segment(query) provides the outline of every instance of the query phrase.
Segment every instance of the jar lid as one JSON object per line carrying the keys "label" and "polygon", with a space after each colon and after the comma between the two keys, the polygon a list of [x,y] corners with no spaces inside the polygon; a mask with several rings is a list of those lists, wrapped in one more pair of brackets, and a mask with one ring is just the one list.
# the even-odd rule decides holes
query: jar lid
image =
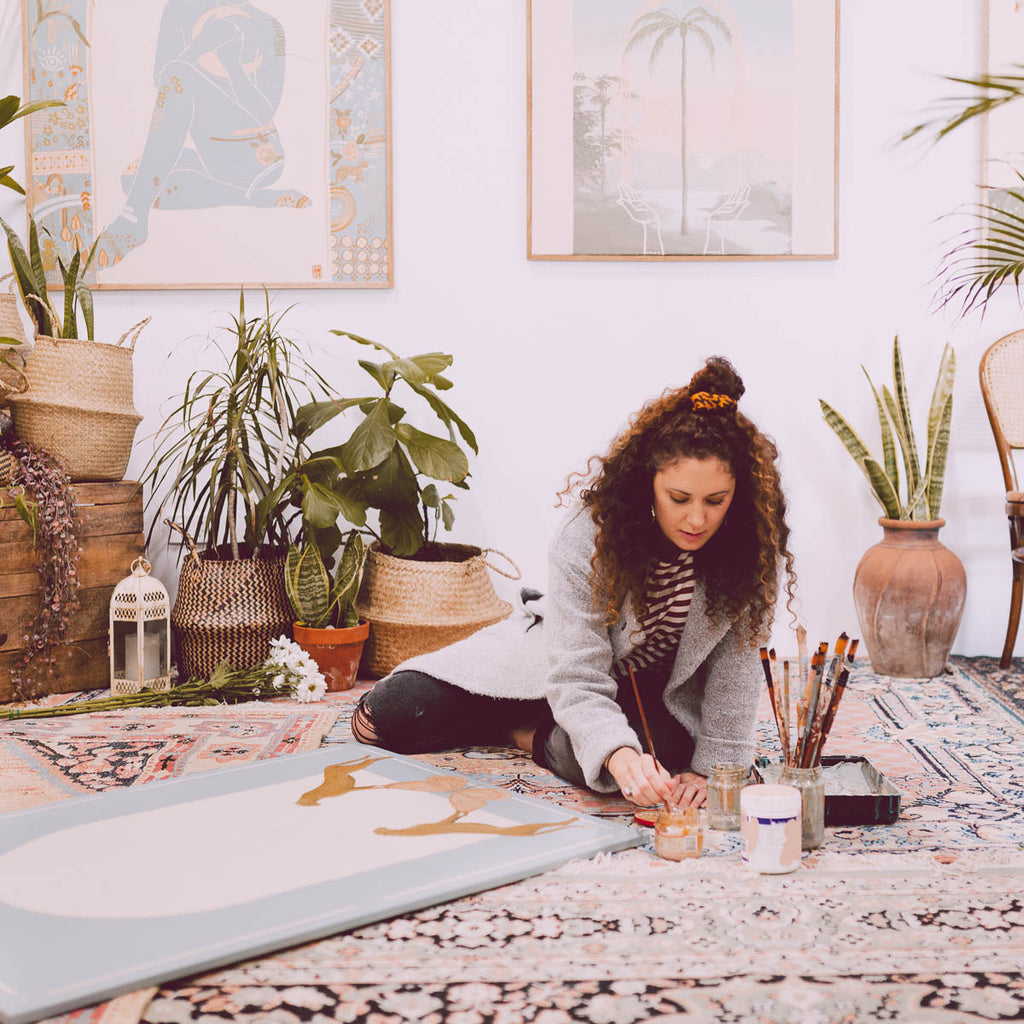
{"label": "jar lid", "polygon": [[760,817],[774,817],[800,815],[801,811],[801,794],[795,787],[771,784],[756,784],[744,788],[741,793],[741,812]]}

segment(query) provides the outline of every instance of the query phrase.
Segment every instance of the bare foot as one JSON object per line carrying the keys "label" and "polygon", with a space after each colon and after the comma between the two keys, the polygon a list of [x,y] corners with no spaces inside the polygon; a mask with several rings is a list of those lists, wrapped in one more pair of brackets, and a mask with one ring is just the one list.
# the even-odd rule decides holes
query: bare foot
{"label": "bare foot", "polygon": [[535,727],[522,727],[511,730],[511,740],[516,747],[527,754],[531,754],[534,735],[536,730]]}

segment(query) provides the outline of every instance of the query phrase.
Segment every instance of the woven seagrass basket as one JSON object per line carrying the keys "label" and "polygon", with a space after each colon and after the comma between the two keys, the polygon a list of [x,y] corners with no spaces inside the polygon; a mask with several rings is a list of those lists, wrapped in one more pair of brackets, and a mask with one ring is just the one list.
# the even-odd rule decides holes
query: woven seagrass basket
{"label": "woven seagrass basket", "polygon": [[490,569],[511,579],[519,579],[518,567],[515,576],[489,564],[485,556],[493,550],[454,544],[437,545],[452,558],[447,561],[422,561],[383,554],[375,543],[368,552],[362,583],[356,604],[358,614],[370,622],[370,634],[364,649],[363,669],[375,677],[386,675],[398,664],[413,656],[430,652],[466,638],[480,629],[505,619],[512,612],[512,604],[497,597],[488,573]]}
{"label": "woven seagrass basket", "polygon": [[16,431],[22,440],[50,451],[67,465],[72,481],[123,480],[140,417],[134,405],[132,355],[139,334],[150,318],[145,319],[123,335],[116,344],[38,335],[25,363],[26,392],[9,396]]}
{"label": "woven seagrass basket", "polygon": [[277,552],[263,556],[233,560],[215,557],[216,553],[197,554],[194,548],[182,565],[177,594],[171,617],[180,680],[195,676],[207,679],[218,663],[227,660],[236,670],[260,665],[269,656],[271,639],[290,634],[293,616],[285,588],[284,555]]}

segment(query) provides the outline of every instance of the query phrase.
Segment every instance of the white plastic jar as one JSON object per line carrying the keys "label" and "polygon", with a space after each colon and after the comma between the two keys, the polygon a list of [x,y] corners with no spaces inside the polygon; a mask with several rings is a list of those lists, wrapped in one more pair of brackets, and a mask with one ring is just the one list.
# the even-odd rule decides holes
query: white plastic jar
{"label": "white plastic jar", "polygon": [[792,872],[799,867],[801,858],[801,840],[802,804],[800,792],[792,786],[774,785],[752,785],[744,788],[740,796],[741,812],[742,857],[745,866],[760,873],[775,874]]}

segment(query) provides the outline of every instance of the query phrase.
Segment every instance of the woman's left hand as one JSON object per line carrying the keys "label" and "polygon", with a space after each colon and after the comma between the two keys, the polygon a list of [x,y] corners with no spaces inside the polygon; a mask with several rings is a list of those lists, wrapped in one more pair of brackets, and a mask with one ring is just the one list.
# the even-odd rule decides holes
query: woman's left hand
{"label": "woman's left hand", "polygon": [[707,794],[707,778],[694,772],[683,772],[672,778],[673,790],[669,802],[678,807],[692,806],[698,808],[705,805]]}

